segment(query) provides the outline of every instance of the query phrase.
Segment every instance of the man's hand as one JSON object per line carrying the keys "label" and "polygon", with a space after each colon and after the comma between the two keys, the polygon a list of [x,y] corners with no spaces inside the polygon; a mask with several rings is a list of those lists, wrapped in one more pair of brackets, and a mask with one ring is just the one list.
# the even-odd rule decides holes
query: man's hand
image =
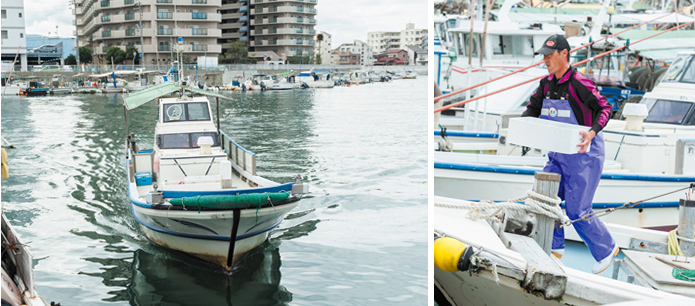
{"label": "man's hand", "polygon": [[579,144],[577,146],[582,148],[577,152],[580,153],[584,153],[587,151],[588,147],[592,140],[596,135],[596,134],[593,130],[587,131],[589,132],[582,131],[578,132],[583,136],[583,141]]}

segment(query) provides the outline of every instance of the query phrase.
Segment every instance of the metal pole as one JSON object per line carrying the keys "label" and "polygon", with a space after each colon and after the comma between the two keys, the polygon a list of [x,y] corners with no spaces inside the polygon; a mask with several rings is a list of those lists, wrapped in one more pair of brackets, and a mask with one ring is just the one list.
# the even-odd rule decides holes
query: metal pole
{"label": "metal pole", "polygon": [[[75,10],[75,28],[76,26],[75,39],[76,39],[75,44],[77,50],[76,55],[78,72],[81,72],[80,66],[79,47],[79,34],[77,18],[77,6],[75,2],[73,2],[73,3]],[[75,1],[77,0],[72,0]]]}
{"label": "metal pole", "polygon": [[141,44],[140,65],[143,65],[144,57],[144,51],[143,34],[144,28],[143,30],[142,21],[142,13],[143,15],[142,4],[139,2],[138,1],[137,5],[139,8],[140,14],[140,18],[139,22],[140,26],[140,36]]}

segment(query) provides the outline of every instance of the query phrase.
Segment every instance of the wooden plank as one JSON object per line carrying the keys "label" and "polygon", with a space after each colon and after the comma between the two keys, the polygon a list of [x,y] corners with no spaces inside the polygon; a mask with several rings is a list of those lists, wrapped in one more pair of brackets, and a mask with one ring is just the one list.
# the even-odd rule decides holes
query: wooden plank
{"label": "wooden plank", "polygon": [[567,276],[559,265],[540,246],[535,240],[529,237],[510,233],[505,233],[506,237],[509,242],[511,249],[518,252],[527,262],[526,275],[522,285],[523,288],[531,292],[539,292],[543,294],[544,298],[548,300],[561,298],[564,294],[567,284]]}

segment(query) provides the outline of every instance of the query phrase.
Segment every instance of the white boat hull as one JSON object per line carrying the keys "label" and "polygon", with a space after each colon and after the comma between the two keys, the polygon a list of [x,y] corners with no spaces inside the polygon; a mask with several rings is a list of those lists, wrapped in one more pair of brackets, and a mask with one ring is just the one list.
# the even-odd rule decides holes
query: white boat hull
{"label": "white boat hull", "polygon": [[269,85],[268,89],[271,90],[290,90],[294,88],[294,85],[290,83],[273,83]]}
{"label": "white boat hull", "polygon": [[[533,172],[542,170],[542,163],[533,167],[505,167],[491,166],[481,163],[470,163],[448,162],[435,158],[434,177],[434,195],[473,201],[487,200],[494,201],[505,201],[523,196],[533,185]],[[594,210],[621,206],[626,202],[643,200],[658,195],[686,187],[691,182],[695,181],[695,177],[672,175],[639,175],[623,173],[611,174],[605,170],[594,198]],[[636,227],[660,229],[662,230],[671,229],[676,225],[679,199],[683,193],[676,193],[645,202],[640,208],[630,209],[620,209],[602,218],[606,222]],[[461,157],[463,153],[446,153],[436,152],[438,157],[450,155],[454,157]],[[527,157],[517,157],[517,159],[531,159]]]}
{"label": "white boat hull", "polygon": [[[434,267],[434,283],[448,301],[455,305],[597,305],[627,301],[651,299],[683,298],[680,296],[580,271],[563,265],[560,261],[553,259],[567,279],[564,292],[559,299],[546,300],[541,293],[529,293],[521,285],[525,273],[532,272],[531,266],[537,264],[525,258],[525,254],[507,248],[487,222],[483,220],[473,221],[467,218],[468,210],[434,207],[434,228],[436,232],[460,241],[466,245],[482,249],[506,261],[508,266],[512,265],[521,271],[516,276],[507,274],[502,268],[498,270],[499,283],[495,282],[495,278],[490,270],[484,269],[474,272],[447,272]],[[435,203],[443,201],[455,203],[451,200],[435,198]]]}
{"label": "white boat hull", "polygon": [[163,210],[141,207],[132,203],[133,212],[147,238],[158,245],[190,254],[205,261],[229,270],[237,264],[247,252],[258,246],[266,240],[271,230],[279,225],[286,213],[298,205],[298,201],[295,202],[261,209],[242,209],[240,213],[240,221],[234,247],[231,265],[228,265],[228,257],[233,221],[233,210],[215,211],[203,211],[199,212],[195,209],[185,211]]}
{"label": "white boat hull", "polygon": [[20,87],[14,86],[6,86],[8,87],[3,86],[0,90],[1,90],[2,95],[19,95],[21,90]]}

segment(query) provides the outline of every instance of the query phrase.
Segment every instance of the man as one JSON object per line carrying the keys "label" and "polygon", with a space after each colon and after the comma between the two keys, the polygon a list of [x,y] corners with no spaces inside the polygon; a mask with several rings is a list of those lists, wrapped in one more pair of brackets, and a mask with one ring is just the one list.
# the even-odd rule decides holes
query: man
{"label": "man", "polygon": [[[530,116],[548,120],[591,127],[588,132],[581,131],[584,141],[577,146],[581,148],[577,154],[564,154],[553,152],[548,153],[549,160],[542,171],[562,174],[558,196],[565,201],[567,216],[574,220],[592,212],[592,201],[599,182],[605,157],[602,131],[609,119],[611,108],[606,99],[599,94],[594,83],[569,64],[570,47],[566,39],[560,35],[553,35],[547,39],[537,53],[543,54],[545,63],[550,74],[542,79],[537,90],[531,97],[528,105],[522,116]],[[608,268],[618,251],[617,245],[601,220],[597,219],[575,222],[574,226],[579,235],[589,248],[596,262],[591,272],[598,274]],[[564,251],[564,230],[555,228],[552,251],[559,259]],[[590,150],[586,152],[590,143]]]}

